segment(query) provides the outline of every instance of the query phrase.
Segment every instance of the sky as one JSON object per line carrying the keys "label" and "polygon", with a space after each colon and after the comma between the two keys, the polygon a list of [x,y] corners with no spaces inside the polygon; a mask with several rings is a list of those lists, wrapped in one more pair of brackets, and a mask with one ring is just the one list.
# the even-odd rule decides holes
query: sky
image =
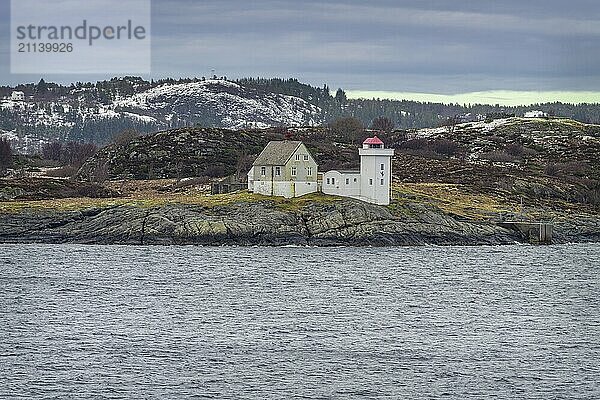
{"label": "sky", "polygon": [[[345,89],[351,97],[410,98],[421,100],[468,103],[524,104],[542,101],[600,102],[600,0],[370,0],[321,1],[233,0],[152,0],[152,72],[141,76],[147,78],[209,76],[212,72],[232,78],[252,76],[269,77],[293,77],[310,84]],[[10,9],[8,0],[0,0],[0,85],[37,81],[43,76],[11,74],[9,61]],[[89,74],[85,75],[43,75],[47,81],[70,82],[108,79],[115,74]],[[54,0],[58,7],[68,0]]]}

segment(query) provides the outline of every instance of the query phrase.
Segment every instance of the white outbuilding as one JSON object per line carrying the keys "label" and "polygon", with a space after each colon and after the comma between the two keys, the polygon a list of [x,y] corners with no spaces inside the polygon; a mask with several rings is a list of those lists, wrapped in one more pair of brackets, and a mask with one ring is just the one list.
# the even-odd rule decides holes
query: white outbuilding
{"label": "white outbuilding", "polygon": [[524,113],[524,118],[543,118],[548,117],[548,114],[542,111],[538,110],[533,110],[535,111],[528,111]]}
{"label": "white outbuilding", "polygon": [[13,91],[11,95],[11,100],[16,101],[23,101],[25,100],[25,96],[24,92],[20,91]]}

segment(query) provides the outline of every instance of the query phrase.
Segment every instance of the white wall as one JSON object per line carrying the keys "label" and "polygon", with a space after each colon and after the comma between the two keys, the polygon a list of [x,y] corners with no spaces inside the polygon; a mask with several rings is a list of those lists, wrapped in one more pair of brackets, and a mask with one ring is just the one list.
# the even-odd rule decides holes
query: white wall
{"label": "white wall", "polygon": [[247,181],[248,185],[248,189],[249,191],[253,191],[254,173],[254,168],[253,168],[248,172],[247,177],[248,177]]}
{"label": "white wall", "polygon": [[361,177],[359,173],[342,173],[333,169],[333,171],[329,171],[323,174],[322,188],[322,192],[326,194],[356,198],[360,198],[360,193]]}
{"label": "white wall", "polygon": [[275,196],[287,198],[302,196],[317,191],[317,183],[315,182],[280,181],[254,181],[252,192],[268,196]]}
{"label": "white wall", "polygon": [[302,196],[311,193],[317,192],[318,188],[317,187],[317,183],[316,181],[313,181],[309,182],[294,182],[295,186],[295,193],[296,197]]}
{"label": "white wall", "polygon": [[[393,149],[360,149],[359,153],[361,157],[361,198],[365,201],[381,205],[387,205],[390,203],[391,189],[391,176],[392,172],[391,161],[394,151]],[[383,163],[383,169],[380,168]]]}
{"label": "white wall", "polygon": [[290,182],[272,181],[254,181],[254,193],[256,193],[268,196],[278,196],[282,197],[291,198],[293,191],[292,186],[293,186]]}
{"label": "white wall", "polygon": [[[301,144],[287,161],[285,165],[279,166],[280,170],[279,176],[275,173],[277,166],[269,165],[254,165],[248,175],[248,190],[268,196],[279,196],[287,198],[297,197],[318,191],[317,179],[318,173],[318,166],[310,153],[303,143]],[[263,166],[265,169],[265,175],[260,174]],[[291,175],[294,168],[295,174]]]}

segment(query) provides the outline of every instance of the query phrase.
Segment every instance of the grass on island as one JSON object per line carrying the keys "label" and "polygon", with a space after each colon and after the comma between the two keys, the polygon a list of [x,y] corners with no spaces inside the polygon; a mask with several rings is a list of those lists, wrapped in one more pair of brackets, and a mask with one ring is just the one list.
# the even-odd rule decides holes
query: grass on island
{"label": "grass on island", "polygon": [[[254,194],[244,190],[228,194],[211,195],[204,191],[174,193],[159,190],[166,182],[149,181],[147,182],[136,182],[137,187],[126,189],[124,197],[112,198],[69,198],[45,200],[21,200],[0,202],[0,213],[16,213],[28,211],[74,211],[97,208],[109,208],[119,206],[126,206],[146,208],[175,204],[192,205],[208,208],[227,206],[241,203],[270,202],[278,210],[292,212],[296,212],[313,203],[331,203],[342,201],[341,197],[314,193],[291,199]],[[410,214],[414,212],[407,204],[412,203],[431,205],[443,211],[473,219],[487,219],[495,214],[509,212],[517,212],[516,205],[505,204],[500,199],[481,194],[470,193],[463,187],[459,185],[431,183],[403,183],[393,185],[393,201],[388,209],[398,215]]]}
{"label": "grass on island", "polygon": [[109,208],[119,206],[129,206],[145,208],[163,206],[169,204],[195,205],[207,208],[211,208],[239,203],[250,203],[262,201],[268,201],[274,203],[277,208],[287,211],[297,211],[312,202],[329,202],[340,201],[342,198],[315,193],[292,199],[287,199],[280,197],[273,197],[256,194],[245,191],[241,191],[228,194],[211,195],[206,193],[188,194],[166,193],[146,193],[117,198],[72,198],[41,200],[23,200],[0,202],[0,213],[15,213],[27,211],[74,211],[95,208]]}
{"label": "grass on island", "polygon": [[460,185],[452,184],[430,183],[403,183],[393,185],[393,197],[396,201],[389,207],[398,208],[403,204],[410,202],[424,203],[437,207],[446,213],[458,215],[466,218],[478,220],[485,220],[502,213],[516,213],[520,211],[516,204],[508,204],[497,198],[482,194],[474,194],[467,191]]}

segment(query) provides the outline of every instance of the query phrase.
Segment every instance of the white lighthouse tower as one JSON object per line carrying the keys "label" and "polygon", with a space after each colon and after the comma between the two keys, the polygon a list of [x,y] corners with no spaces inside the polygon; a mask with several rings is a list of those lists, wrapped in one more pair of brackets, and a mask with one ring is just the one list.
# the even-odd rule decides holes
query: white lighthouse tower
{"label": "white lighthouse tower", "polygon": [[391,160],[394,154],[394,149],[386,149],[383,142],[376,136],[365,140],[362,147],[359,151],[361,162],[360,182],[361,186],[360,195],[363,200],[372,203],[380,205],[386,205],[390,204],[391,192],[392,168]]}

